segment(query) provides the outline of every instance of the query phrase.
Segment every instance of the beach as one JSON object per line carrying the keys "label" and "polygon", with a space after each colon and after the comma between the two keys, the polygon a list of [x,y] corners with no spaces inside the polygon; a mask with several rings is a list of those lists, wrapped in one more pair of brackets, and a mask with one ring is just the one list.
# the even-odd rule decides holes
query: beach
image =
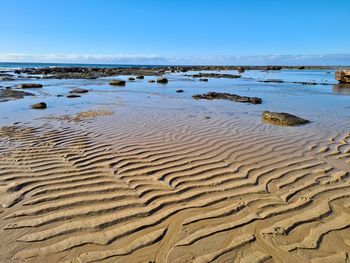
{"label": "beach", "polygon": [[[43,75],[40,67],[33,71],[13,69],[4,70],[14,79],[0,81],[1,90],[16,90],[28,92],[22,98],[3,96],[0,101],[0,231],[1,238],[0,262],[240,262],[348,262],[350,247],[350,87],[334,80],[335,68],[300,68],[296,67],[272,68],[248,67],[241,73],[235,68],[178,68],[122,69],[118,75],[108,70],[82,71],[67,74],[52,69]],[[263,122],[261,116],[264,111],[289,113],[309,121],[305,125],[285,126]],[[209,92],[238,95],[238,101],[197,96]],[[40,88],[17,89],[19,84],[41,84]],[[30,109],[31,105],[45,101],[45,110]],[[126,81],[122,86],[109,85],[110,80]],[[245,98],[260,98],[261,103],[246,102]],[[157,78],[165,78],[167,82],[157,82]]]}

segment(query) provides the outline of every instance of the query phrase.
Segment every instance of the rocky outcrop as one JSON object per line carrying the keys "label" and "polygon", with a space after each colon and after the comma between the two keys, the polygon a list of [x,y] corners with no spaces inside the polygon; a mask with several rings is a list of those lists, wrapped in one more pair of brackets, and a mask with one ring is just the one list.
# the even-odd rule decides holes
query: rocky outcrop
{"label": "rocky outcrop", "polygon": [[168,79],[164,78],[158,78],[157,81],[157,83],[165,84],[168,83]]}
{"label": "rocky outcrop", "polygon": [[207,78],[227,78],[231,79],[238,78],[242,77],[239,75],[226,74],[212,73],[199,73],[197,74],[191,75],[187,75],[187,76],[195,78],[202,78],[200,79]]}
{"label": "rocky outcrop", "polygon": [[16,87],[21,89],[32,88],[42,88],[43,86],[42,84],[28,83],[23,83],[25,84],[20,84]]}
{"label": "rocky outcrop", "polygon": [[40,102],[38,103],[37,103],[30,105],[30,108],[33,109],[46,109],[47,107],[46,103],[44,102]]}
{"label": "rocky outcrop", "polygon": [[256,104],[260,104],[262,103],[262,99],[257,97],[252,97],[240,96],[235,94],[225,93],[211,92],[207,92],[209,93],[198,95],[193,95],[192,97],[195,99],[208,99],[206,100],[221,99],[228,100],[236,102],[247,103]]}
{"label": "rocky outcrop", "polygon": [[268,123],[276,125],[289,126],[294,126],[306,124],[311,122],[307,120],[288,113],[278,112],[272,112],[266,111],[262,113],[262,121]]}
{"label": "rocky outcrop", "polygon": [[350,83],[350,70],[339,70],[335,72],[335,79],[339,81],[341,83]]}
{"label": "rocky outcrop", "polygon": [[109,83],[110,85],[117,86],[125,86],[125,83],[127,83],[123,80],[117,79],[113,79],[115,80],[110,80]]}
{"label": "rocky outcrop", "polygon": [[0,89],[0,102],[3,102],[16,99],[21,99],[25,97],[23,96],[35,96],[34,94],[20,90],[15,90],[10,88],[6,88],[4,89]]}
{"label": "rocky outcrop", "polygon": [[129,77],[128,80],[131,81],[135,81],[135,78],[133,77]]}

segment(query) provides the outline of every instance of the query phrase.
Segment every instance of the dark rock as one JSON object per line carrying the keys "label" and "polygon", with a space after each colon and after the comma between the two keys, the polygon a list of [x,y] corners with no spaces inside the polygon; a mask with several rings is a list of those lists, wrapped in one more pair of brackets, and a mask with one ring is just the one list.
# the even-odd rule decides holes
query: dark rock
{"label": "dark rock", "polygon": [[134,81],[136,79],[133,77],[129,77],[128,80],[130,81]]}
{"label": "dark rock", "polygon": [[24,84],[20,84],[16,87],[23,89],[28,88],[41,88],[44,86],[41,84],[30,83],[26,83]]}
{"label": "dark rock", "polygon": [[195,99],[208,99],[206,100],[221,99],[230,100],[236,102],[247,103],[256,104],[260,104],[262,103],[262,99],[257,97],[251,97],[241,96],[234,94],[226,93],[208,92],[209,93],[198,95],[193,95],[192,97]]}
{"label": "dark rock", "polygon": [[239,75],[225,74],[213,73],[198,73],[200,74],[188,75],[191,76],[194,78],[229,78],[231,79],[238,78],[242,77]]}
{"label": "dark rock", "polygon": [[65,96],[60,94],[58,95],[56,96],[58,97],[63,97]]}
{"label": "dark rock", "polygon": [[208,79],[206,78],[203,78],[199,79],[199,81],[208,82]]}
{"label": "dark rock", "polygon": [[339,81],[341,83],[350,83],[350,70],[339,70],[335,72],[335,79]]}
{"label": "dark rock", "polygon": [[38,103],[30,105],[30,108],[33,109],[46,109],[47,107],[46,103],[45,102],[41,102],[39,103]]}
{"label": "dark rock", "polygon": [[153,83],[157,81],[154,80],[148,80],[149,83]]}
{"label": "dark rock", "polygon": [[272,112],[266,111],[262,113],[262,121],[265,122],[276,125],[289,126],[294,126],[306,124],[310,122],[308,120],[286,113]]}
{"label": "dark rock", "polygon": [[239,74],[241,74],[245,72],[245,68],[243,67],[237,67],[237,70]]}
{"label": "dark rock", "polygon": [[183,93],[185,91],[181,89],[180,89],[175,91],[178,93]]}
{"label": "dark rock", "polygon": [[80,88],[76,88],[70,91],[68,92],[71,93],[80,93],[78,94],[84,93],[88,93],[89,91],[90,90]]}
{"label": "dark rock", "polygon": [[0,102],[3,102],[15,99],[21,99],[25,97],[23,96],[35,96],[34,94],[20,90],[15,90],[7,87],[4,89],[0,89]]}
{"label": "dark rock", "polygon": [[70,94],[65,97],[70,98],[77,98],[82,96],[75,94],[74,94]]}
{"label": "dark rock", "polygon": [[158,78],[157,81],[157,83],[165,84],[168,83],[168,79],[164,78]]}
{"label": "dark rock", "polygon": [[125,82],[126,83],[124,80],[117,79],[113,79],[115,80],[110,80],[109,83],[110,85],[119,86],[125,86]]}
{"label": "dark rock", "polygon": [[138,75],[140,76],[136,76],[136,79],[144,79],[144,76],[142,75]]}
{"label": "dark rock", "polygon": [[298,69],[300,70],[304,70],[305,68],[305,66],[299,66]]}

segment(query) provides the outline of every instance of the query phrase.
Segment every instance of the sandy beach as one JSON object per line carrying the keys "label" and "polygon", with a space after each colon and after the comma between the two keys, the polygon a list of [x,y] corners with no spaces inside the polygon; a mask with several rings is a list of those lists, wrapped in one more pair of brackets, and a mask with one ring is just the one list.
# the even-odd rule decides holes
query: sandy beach
{"label": "sandy beach", "polygon": [[[14,86],[24,82],[39,83],[44,86],[39,89],[26,89],[35,95],[0,103],[1,118],[0,139],[0,228],[1,243],[0,262],[221,262],[348,262],[350,247],[350,108],[348,92],[334,80],[334,71],[326,69],[314,70],[283,69],[275,71],[248,70],[238,79],[209,77],[207,82],[189,76],[198,72],[164,72],[168,84],[149,83],[155,76],[147,76],[143,79],[129,80],[130,75],[117,76],[127,82],[124,87],[110,86],[108,82],[112,77],[93,79],[20,79],[1,84]],[[291,127],[272,125],[261,120],[261,113],[266,110],[291,113],[309,120],[307,125]],[[247,96],[257,96],[263,100],[259,105],[223,100],[194,100],[191,95],[205,93],[210,91],[226,92]],[[76,87],[87,89],[87,93],[75,98],[64,97]],[[28,106],[41,101],[48,103],[46,110],[32,110]],[[238,74],[235,70],[209,72],[217,74]]]}

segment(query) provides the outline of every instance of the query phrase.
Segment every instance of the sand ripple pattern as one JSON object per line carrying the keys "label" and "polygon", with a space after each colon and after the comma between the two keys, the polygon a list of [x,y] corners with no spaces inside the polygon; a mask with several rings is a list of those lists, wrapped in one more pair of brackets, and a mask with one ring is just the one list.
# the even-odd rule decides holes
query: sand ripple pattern
{"label": "sand ripple pattern", "polygon": [[63,121],[58,129],[53,122],[39,127],[3,127],[0,132],[0,215],[2,243],[0,262],[271,262],[348,262],[350,247],[350,134],[346,132],[322,136],[297,128],[274,127],[239,118],[201,118],[172,113],[144,116],[136,114],[107,116],[93,121],[71,123]]}

